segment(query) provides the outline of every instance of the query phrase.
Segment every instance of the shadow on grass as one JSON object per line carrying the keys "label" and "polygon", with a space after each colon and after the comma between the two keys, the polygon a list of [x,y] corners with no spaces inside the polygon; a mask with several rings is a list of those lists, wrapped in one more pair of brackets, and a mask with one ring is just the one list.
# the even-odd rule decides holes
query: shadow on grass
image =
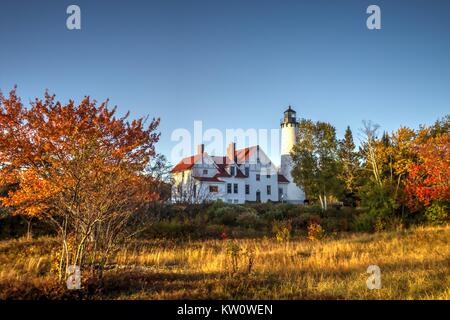
{"label": "shadow on grass", "polygon": [[[198,272],[179,272],[133,269],[108,271],[102,279],[88,279],[84,281],[82,290],[67,290],[64,284],[59,283],[50,277],[25,278],[21,280],[13,279],[3,279],[0,283],[0,299],[28,299],[32,300],[49,299],[104,299],[131,298],[198,299],[322,299],[371,298],[365,291],[352,298],[349,292],[342,291],[318,292],[314,288],[322,282],[348,281],[348,289],[353,284],[353,288],[360,286],[364,290],[367,277],[366,270],[367,266],[356,267],[341,269],[334,269],[330,266],[319,270],[301,269],[295,270],[288,273],[276,272],[229,275],[225,272],[202,273]],[[422,262],[416,261],[395,261],[379,264],[382,273],[383,287],[395,290],[396,299],[405,299],[409,294],[417,298],[444,294],[446,289],[445,280],[448,273],[448,258],[445,258]],[[426,280],[423,284],[411,282],[420,277],[413,273],[425,272]],[[377,260],[372,263],[377,265]]]}

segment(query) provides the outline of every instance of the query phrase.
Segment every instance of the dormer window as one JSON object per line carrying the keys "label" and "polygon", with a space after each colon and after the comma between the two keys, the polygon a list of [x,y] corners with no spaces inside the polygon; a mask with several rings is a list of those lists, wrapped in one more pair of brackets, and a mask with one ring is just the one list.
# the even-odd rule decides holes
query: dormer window
{"label": "dormer window", "polygon": [[249,174],[249,167],[245,167],[245,174],[248,178]]}
{"label": "dormer window", "polygon": [[206,169],[204,169],[203,172],[204,175],[207,175],[208,174],[208,170]]}
{"label": "dormer window", "polygon": [[231,166],[233,167],[230,167],[230,175],[233,176],[235,175],[235,167]]}

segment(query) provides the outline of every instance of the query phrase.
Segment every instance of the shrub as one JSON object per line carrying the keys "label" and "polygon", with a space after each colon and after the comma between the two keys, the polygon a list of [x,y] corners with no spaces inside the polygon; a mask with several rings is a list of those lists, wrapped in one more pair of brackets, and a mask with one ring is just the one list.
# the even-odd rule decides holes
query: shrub
{"label": "shrub", "polygon": [[371,215],[379,217],[388,217],[393,215],[395,211],[398,207],[398,205],[391,195],[389,187],[385,185],[380,186],[376,183],[370,180],[366,185],[362,187],[361,191],[362,205],[368,208]]}
{"label": "shrub", "polygon": [[270,223],[271,222],[277,220],[282,220],[284,217],[283,213],[281,210],[274,208],[271,210],[266,212],[262,215],[262,219]]}
{"label": "shrub", "polygon": [[317,223],[313,222],[308,225],[308,233],[307,238],[312,241],[324,239],[325,233],[321,225]]}
{"label": "shrub", "polygon": [[292,226],[290,221],[274,221],[272,224],[272,231],[275,235],[277,241],[289,241],[291,236]]}
{"label": "shrub", "polygon": [[341,226],[340,222],[344,219],[340,219],[335,217],[328,217],[330,218],[323,219],[323,228],[328,232],[336,232],[341,230]]}
{"label": "shrub", "polygon": [[[304,207],[304,211],[309,213],[312,214],[319,215],[323,214],[323,211],[321,207],[316,205],[310,205],[312,206]],[[330,210],[332,209],[327,209]]]}
{"label": "shrub", "polygon": [[254,210],[250,208],[249,209],[239,214],[239,215],[236,220],[238,224],[244,227],[249,228],[251,227],[256,228],[260,227],[260,220],[255,210]]}
{"label": "shrub", "polygon": [[369,212],[362,212],[362,213],[358,215],[353,219],[352,224],[352,228],[354,231],[363,232],[373,232],[375,228],[376,218],[374,215]]}
{"label": "shrub", "polygon": [[204,232],[205,231],[204,235],[207,237],[215,238],[226,239],[230,233],[230,228],[226,226],[222,225],[212,224],[211,225],[207,225],[206,224]]}
{"label": "shrub", "polygon": [[298,217],[292,219],[292,223],[293,227],[298,228],[300,228],[306,230],[306,229],[308,225],[312,220],[320,224],[321,220],[320,216],[314,213],[304,212],[305,213],[301,213]]}
{"label": "shrub", "polygon": [[215,217],[217,210],[218,210],[222,208],[228,207],[230,206],[222,201],[213,201],[215,202],[210,202],[206,207],[206,214],[210,217]]}
{"label": "shrub", "polygon": [[187,221],[181,221],[177,219],[168,220],[162,221],[155,223],[148,228],[140,237],[155,238],[180,238],[192,236],[192,235],[197,236],[200,231],[198,227],[192,224]]}
{"label": "shrub", "polygon": [[449,207],[447,203],[439,202],[433,202],[430,206],[426,208],[425,213],[425,217],[428,222],[432,224],[437,225],[443,224],[449,220],[448,211],[449,211]]}
{"label": "shrub", "polygon": [[226,207],[221,207],[216,210],[213,215],[212,222],[214,223],[221,224],[229,226],[233,226],[237,224],[237,218],[239,215],[239,210],[238,210],[232,206],[224,206]]}

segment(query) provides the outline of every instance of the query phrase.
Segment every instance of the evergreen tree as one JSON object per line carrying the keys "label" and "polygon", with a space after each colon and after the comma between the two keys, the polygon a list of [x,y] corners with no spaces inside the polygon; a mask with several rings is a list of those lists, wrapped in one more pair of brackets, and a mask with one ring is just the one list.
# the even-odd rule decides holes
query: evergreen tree
{"label": "evergreen tree", "polygon": [[344,139],[340,140],[339,143],[338,157],[339,157],[341,171],[339,177],[342,180],[344,187],[345,202],[350,202],[351,205],[355,205],[355,197],[357,190],[360,171],[360,158],[359,153],[355,150],[355,146],[352,132],[349,126],[348,126],[345,132]]}

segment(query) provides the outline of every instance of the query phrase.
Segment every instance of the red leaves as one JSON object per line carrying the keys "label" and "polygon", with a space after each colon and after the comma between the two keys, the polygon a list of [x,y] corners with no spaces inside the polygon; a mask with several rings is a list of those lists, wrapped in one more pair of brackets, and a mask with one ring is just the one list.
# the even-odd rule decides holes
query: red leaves
{"label": "red leaves", "polygon": [[405,191],[408,196],[408,206],[413,210],[417,210],[421,204],[428,207],[432,201],[450,201],[450,133],[446,133],[438,136],[422,140],[416,147],[417,162],[413,164],[409,167],[409,174],[406,182]]}
{"label": "red leaves", "polygon": [[[127,117],[115,118],[116,108],[109,109],[106,101],[99,105],[88,97],[84,98],[77,107],[73,101],[63,105],[47,92],[43,100],[37,99],[27,109],[23,105],[13,89],[7,97],[0,95],[0,179],[0,184],[19,183],[19,189],[9,191],[8,196],[0,199],[3,204],[14,208],[18,212],[35,215],[52,208],[52,199],[63,192],[79,196],[80,186],[89,191],[89,195],[94,197],[96,192],[102,193],[103,184],[114,174],[120,179],[117,184],[128,181],[138,182],[143,180],[136,178],[143,172],[149,161],[155,154],[155,144],[159,139],[159,134],[155,132],[159,123],[159,119],[154,119],[146,127],[144,119],[139,119],[128,122]],[[154,194],[138,196],[147,200],[154,199]]]}

